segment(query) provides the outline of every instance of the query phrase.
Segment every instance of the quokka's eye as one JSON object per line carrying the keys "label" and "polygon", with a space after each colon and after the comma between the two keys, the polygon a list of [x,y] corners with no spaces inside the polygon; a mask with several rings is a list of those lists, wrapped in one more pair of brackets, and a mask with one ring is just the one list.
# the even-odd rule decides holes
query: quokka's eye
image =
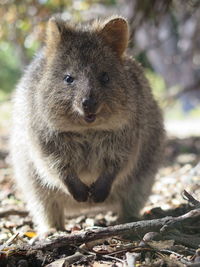
{"label": "quokka's eye", "polygon": [[70,75],[67,75],[64,77],[64,81],[68,84],[72,84],[74,82],[74,78]]}
{"label": "quokka's eye", "polygon": [[103,84],[107,84],[110,80],[108,73],[104,72],[102,74],[101,72],[100,78],[100,82]]}

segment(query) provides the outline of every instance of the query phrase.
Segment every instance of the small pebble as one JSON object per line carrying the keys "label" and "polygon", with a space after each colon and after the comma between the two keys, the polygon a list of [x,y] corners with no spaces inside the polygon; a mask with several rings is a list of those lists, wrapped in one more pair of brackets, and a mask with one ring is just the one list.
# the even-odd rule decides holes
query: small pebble
{"label": "small pebble", "polygon": [[161,240],[163,239],[161,234],[160,234],[157,232],[149,232],[145,234],[143,238],[143,241],[146,242],[154,240],[156,241]]}

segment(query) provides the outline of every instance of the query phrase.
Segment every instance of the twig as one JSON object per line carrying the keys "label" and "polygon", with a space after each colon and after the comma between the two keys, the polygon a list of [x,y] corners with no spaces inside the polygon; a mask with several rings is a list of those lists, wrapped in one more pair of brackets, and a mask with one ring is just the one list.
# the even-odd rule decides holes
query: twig
{"label": "twig", "polygon": [[10,237],[5,243],[0,246],[0,250],[1,252],[7,247],[11,245],[14,241],[15,240],[19,237],[19,233],[17,231],[17,233]]}
{"label": "twig", "polygon": [[102,258],[113,260],[120,262],[123,264],[125,263],[125,261],[120,259],[119,258],[107,255],[102,255],[98,254],[98,256],[100,256]]}
{"label": "twig", "polygon": [[177,256],[182,263],[186,264],[190,264],[192,262],[188,261],[188,259],[187,258],[180,254],[171,250],[163,249],[158,252],[163,253],[172,254],[176,256]]}
{"label": "twig", "polygon": [[13,209],[10,209],[6,210],[0,211],[0,218],[5,217],[12,215],[16,215],[24,217],[28,216],[28,212],[26,211]]}
{"label": "twig", "polygon": [[185,190],[184,189],[183,194],[184,199],[185,199],[189,202],[194,206],[196,207],[194,208],[200,208],[200,201],[197,200],[190,194]]}
{"label": "twig", "polygon": [[55,239],[44,242],[44,241],[33,246],[32,249],[50,249],[58,247],[80,244],[87,242],[117,235],[123,235],[131,232],[131,236],[134,237],[143,236],[145,233],[153,231],[159,231],[165,227],[165,229],[176,225],[182,223],[186,220],[200,216],[200,209],[196,209],[178,217],[167,217],[159,219],[140,221],[124,224],[107,227],[102,228],[78,233],[74,234],[68,234],[64,236],[55,238]]}
{"label": "twig", "polygon": [[[167,231],[167,230],[173,226],[173,228],[175,224],[183,222],[185,220],[197,217],[200,215],[200,209],[195,209],[193,210],[192,210],[187,213],[177,217],[171,217],[171,220],[168,220],[168,222],[166,222],[160,230],[162,233]],[[164,217],[163,219],[165,219]]]}

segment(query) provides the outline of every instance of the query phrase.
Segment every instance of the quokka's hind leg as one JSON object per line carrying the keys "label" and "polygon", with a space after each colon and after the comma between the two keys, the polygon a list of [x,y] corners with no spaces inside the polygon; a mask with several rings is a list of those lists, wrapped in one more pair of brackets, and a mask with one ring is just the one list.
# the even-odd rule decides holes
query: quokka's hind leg
{"label": "quokka's hind leg", "polygon": [[140,213],[146,202],[148,198],[151,193],[152,186],[154,182],[154,177],[148,176],[138,177],[140,178],[133,177],[129,177],[129,181],[128,181],[119,188],[118,187],[119,205],[119,222],[123,222],[123,223],[135,221],[139,219],[141,215]]}
{"label": "quokka's hind leg", "polygon": [[18,167],[15,166],[16,179],[18,183],[20,189],[21,189],[26,201],[28,209],[33,218],[33,221],[37,228],[39,234],[42,234],[48,232],[53,229],[60,230],[64,230],[64,208],[63,193],[56,189],[50,189],[47,185],[43,186],[39,177],[34,169],[33,164],[27,164],[27,166],[22,166],[21,167],[19,163]]}
{"label": "quokka's hind leg", "polygon": [[59,193],[54,191],[50,189],[42,188],[42,190],[37,188],[35,192],[33,193],[32,194],[31,199],[27,201],[28,208],[33,218],[34,223],[37,227],[38,233],[41,234],[51,231],[52,229],[59,230],[64,230],[64,204],[62,198],[60,198]]}

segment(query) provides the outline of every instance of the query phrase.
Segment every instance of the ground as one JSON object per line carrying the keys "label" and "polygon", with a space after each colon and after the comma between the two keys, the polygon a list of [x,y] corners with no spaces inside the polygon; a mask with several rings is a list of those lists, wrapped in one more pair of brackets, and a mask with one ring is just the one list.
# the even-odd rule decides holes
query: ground
{"label": "ground", "polygon": [[[9,163],[9,151],[8,147],[9,125],[9,120],[7,120],[7,105],[2,105],[0,109],[1,115],[5,119],[0,118],[0,215],[0,266],[18,267],[33,266],[46,266],[52,262],[51,266],[69,266],[69,264],[76,264],[80,266],[189,266],[189,264],[197,264],[192,266],[200,266],[199,253],[198,246],[200,243],[191,242],[193,236],[200,237],[200,217],[195,222],[191,221],[190,229],[186,227],[181,237],[177,238],[173,237],[166,240],[149,237],[149,233],[144,236],[140,236],[134,241],[130,241],[120,236],[116,237],[105,238],[101,240],[75,245],[62,246],[48,250],[43,250],[19,249],[19,248],[30,244],[36,235],[35,230],[30,217],[26,211],[21,194],[15,190],[15,186],[12,180],[13,173]],[[191,209],[187,201],[183,197],[183,191],[185,190],[198,200],[200,200],[200,137],[196,136],[181,138],[169,136],[166,145],[163,164],[157,176],[153,191],[143,212],[143,219],[155,219],[169,215],[176,216],[180,215]],[[80,233],[84,230],[112,225],[117,219],[116,215],[108,211],[107,213],[89,214],[71,218],[66,218],[66,229],[68,233]],[[61,236],[66,233],[60,233]]]}

